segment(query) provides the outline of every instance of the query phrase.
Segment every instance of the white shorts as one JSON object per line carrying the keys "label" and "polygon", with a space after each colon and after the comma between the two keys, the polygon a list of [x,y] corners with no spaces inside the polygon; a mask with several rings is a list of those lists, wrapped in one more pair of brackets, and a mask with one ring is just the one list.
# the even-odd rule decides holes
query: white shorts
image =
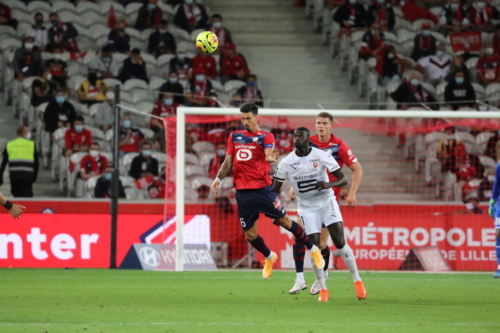
{"label": "white shorts", "polygon": [[333,223],[342,222],[342,216],[338,204],[334,198],[330,198],[320,209],[314,210],[301,209],[299,206],[298,213],[301,219],[306,232],[308,235],[317,233],[321,233],[321,227],[327,227]]}

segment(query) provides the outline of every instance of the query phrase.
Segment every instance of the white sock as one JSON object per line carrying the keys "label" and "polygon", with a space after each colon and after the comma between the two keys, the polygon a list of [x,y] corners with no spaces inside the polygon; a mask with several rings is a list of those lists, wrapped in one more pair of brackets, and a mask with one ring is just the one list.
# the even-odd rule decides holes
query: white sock
{"label": "white sock", "polygon": [[500,270],[500,265],[498,265],[498,270]]}
{"label": "white sock", "polygon": [[299,281],[303,282],[305,281],[304,278],[304,273],[302,272],[297,272],[296,275],[296,279]]}
{"label": "white sock", "polygon": [[313,252],[315,251],[319,248],[317,246],[313,245],[313,247],[308,251]]}
{"label": "white sock", "polygon": [[273,252],[271,251],[269,256],[265,258],[268,260],[274,259],[273,258]]}
{"label": "white sock", "polygon": [[342,259],[348,268],[352,276],[354,282],[361,281],[357,267],[354,255],[352,251],[352,250],[348,244],[346,244],[342,249],[338,249]]}
{"label": "white sock", "polygon": [[316,277],[322,289],[327,289],[326,287],[324,275],[324,270],[320,269],[319,269],[315,266],[314,261],[312,257],[310,257],[311,263]]}

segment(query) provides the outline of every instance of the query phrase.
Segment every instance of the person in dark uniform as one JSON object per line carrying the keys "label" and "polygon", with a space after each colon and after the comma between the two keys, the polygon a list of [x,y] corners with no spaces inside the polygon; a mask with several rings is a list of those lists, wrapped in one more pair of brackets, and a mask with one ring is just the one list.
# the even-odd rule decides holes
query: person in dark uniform
{"label": "person in dark uniform", "polygon": [[[94,191],[95,198],[112,198],[112,185],[111,183],[113,168],[112,166],[108,166],[105,171],[104,176],[100,177],[97,181]],[[119,180],[119,198],[127,198],[121,180]]]}
{"label": "person in dark uniform", "polygon": [[11,192],[14,197],[33,197],[32,185],[36,181],[39,164],[34,141],[30,140],[32,134],[27,126],[22,126],[17,129],[18,138],[8,142],[3,153],[3,159],[0,168],[0,185],[3,185],[3,174],[6,166],[9,165],[10,180],[11,186]]}

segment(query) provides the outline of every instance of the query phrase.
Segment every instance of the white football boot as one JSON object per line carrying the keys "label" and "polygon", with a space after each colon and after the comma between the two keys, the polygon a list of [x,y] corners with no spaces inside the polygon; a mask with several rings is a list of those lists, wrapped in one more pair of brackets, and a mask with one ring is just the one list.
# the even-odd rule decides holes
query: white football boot
{"label": "white football boot", "polygon": [[295,280],[295,283],[292,289],[289,290],[289,294],[296,294],[300,293],[300,291],[307,289],[307,285],[305,281]]}

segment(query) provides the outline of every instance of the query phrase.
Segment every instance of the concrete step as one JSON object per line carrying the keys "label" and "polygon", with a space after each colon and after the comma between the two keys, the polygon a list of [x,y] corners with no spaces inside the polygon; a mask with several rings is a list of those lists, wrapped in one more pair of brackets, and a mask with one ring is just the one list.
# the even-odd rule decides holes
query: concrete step
{"label": "concrete step", "polygon": [[303,9],[293,7],[281,6],[277,7],[269,6],[265,7],[265,9],[260,6],[248,5],[253,3],[252,1],[248,1],[246,5],[237,5],[233,4],[222,7],[217,6],[211,7],[211,13],[220,12],[225,20],[238,19],[254,19],[259,20],[284,19],[293,20],[305,18],[305,13]]}
{"label": "concrete step", "polygon": [[263,32],[286,33],[294,33],[311,32],[312,30],[311,21],[304,19],[298,19],[293,21],[280,19],[268,20],[267,19],[261,20],[248,20],[240,19],[242,20],[224,19],[224,26],[228,28],[232,34],[243,32],[249,33],[254,32]]}
{"label": "concrete step", "polygon": [[318,45],[321,41],[321,35],[311,35],[307,33],[285,33],[265,32],[245,33],[237,33],[233,34],[233,39],[237,45],[245,44],[246,45],[272,45],[299,46]]}
{"label": "concrete step", "polygon": [[216,0],[214,1],[205,1],[202,3],[209,5],[210,8],[220,8],[222,13],[226,12],[228,7],[246,7],[250,5],[254,6],[265,7],[289,7],[293,8],[298,9],[297,7],[293,7],[293,1],[287,0],[250,0],[252,1],[244,0]]}

